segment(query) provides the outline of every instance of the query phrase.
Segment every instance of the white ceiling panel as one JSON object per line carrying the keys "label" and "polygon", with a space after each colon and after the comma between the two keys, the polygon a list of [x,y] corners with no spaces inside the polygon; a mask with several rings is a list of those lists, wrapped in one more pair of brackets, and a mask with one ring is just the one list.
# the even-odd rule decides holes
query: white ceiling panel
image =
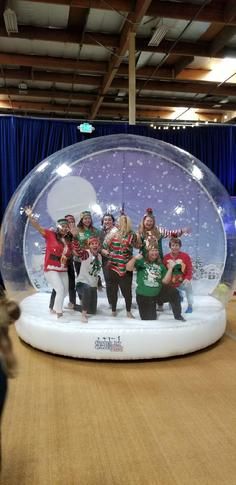
{"label": "white ceiling panel", "polygon": [[180,20],[175,21],[172,19],[163,18],[163,24],[169,28],[169,29],[166,35],[166,39],[175,40],[180,37],[182,40],[195,41],[199,39],[201,35],[205,33],[209,27],[210,24],[206,22],[202,22],[194,21],[191,23],[190,21]]}
{"label": "white ceiling panel", "polygon": [[90,11],[87,22],[87,30],[89,31],[107,33],[115,33],[115,32],[119,33],[125,20],[127,15],[121,12],[119,13],[115,11],[110,11],[95,9],[90,9]]}
{"label": "white ceiling panel", "polygon": [[100,46],[96,46],[84,45],[83,46],[80,53],[80,59],[85,59],[97,61],[106,61],[110,58],[112,50]]}
{"label": "white ceiling panel", "polygon": [[52,4],[48,3],[45,9],[45,3],[39,3],[23,1],[19,1],[13,0],[12,7],[11,7],[16,13],[19,24],[26,25],[38,26],[43,27],[48,27],[65,28],[68,23],[69,10],[69,6]]}

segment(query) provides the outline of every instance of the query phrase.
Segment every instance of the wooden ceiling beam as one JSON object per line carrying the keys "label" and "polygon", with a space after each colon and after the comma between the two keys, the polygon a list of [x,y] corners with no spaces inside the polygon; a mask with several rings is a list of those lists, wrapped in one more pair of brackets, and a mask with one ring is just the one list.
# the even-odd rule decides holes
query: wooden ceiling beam
{"label": "wooden ceiling beam", "polygon": [[211,43],[209,47],[208,51],[211,57],[215,57],[217,53],[221,51],[233,36],[235,36],[236,32],[236,28],[232,26],[225,26],[221,31],[214,39]]}
{"label": "wooden ceiling beam", "polygon": [[[153,17],[163,17],[176,19],[191,20],[199,9],[199,5],[195,5],[191,4],[187,1],[182,3],[174,3],[170,1],[153,0],[146,12],[146,15]],[[228,0],[227,5],[224,0],[213,0],[201,10],[197,18],[198,21],[207,22],[216,22],[222,24],[228,23],[226,24],[236,25],[236,21],[234,12],[235,6],[235,0]],[[105,2],[102,0],[50,0],[50,4],[59,5],[72,6],[75,8],[86,9],[91,8],[105,10],[116,10],[122,12],[131,12],[133,7],[133,0],[109,0],[109,2]],[[31,0],[32,3],[48,3],[48,0]]]}
{"label": "wooden ceiling beam", "polygon": [[[207,94],[215,95],[221,97],[236,96],[236,84],[229,84],[229,83],[218,86],[218,83],[205,81],[203,82],[193,82],[189,83],[185,81],[184,82],[174,81],[171,82],[167,81],[149,81],[148,86],[145,90],[152,91],[168,91],[173,93],[177,92]],[[128,82],[129,81],[115,78],[110,88],[114,88],[126,91],[128,91]],[[142,90],[143,86],[143,81],[137,80],[136,85],[137,90]]]}
{"label": "wooden ceiling beam", "polygon": [[83,38],[84,32],[86,28],[87,20],[89,13],[90,8],[84,9],[80,9],[76,8],[71,4],[69,12],[68,23],[68,30],[73,29],[77,30],[77,32],[80,32],[81,37],[81,41]]}
{"label": "wooden ceiling beam", "polygon": [[[153,0],[152,4],[147,12],[147,15],[154,16],[186,20],[190,20],[195,16],[199,9],[200,5],[193,5],[187,1],[182,3],[174,3],[170,1]],[[225,4],[225,0],[213,0],[208,3],[199,13],[196,20],[203,22],[217,22],[223,24],[225,23],[224,16]],[[236,25],[236,20],[233,18],[227,22],[232,25]]]}
{"label": "wooden ceiling beam", "polygon": [[179,74],[190,64],[194,61],[194,56],[186,56],[184,57],[183,57],[175,64],[174,68],[175,78]]}
{"label": "wooden ceiling beam", "polygon": [[[149,98],[140,98],[138,97],[136,101],[136,106],[139,108],[144,107],[147,109],[170,107],[174,108],[177,107],[182,107],[199,109],[208,110],[215,110],[214,105],[215,103],[208,101],[204,101],[182,98],[181,100],[180,98],[172,100],[169,98],[157,98],[153,97]],[[126,106],[128,105],[128,100],[120,101],[113,101],[106,95],[102,106],[109,106],[113,107]],[[236,110],[236,102],[234,103],[227,103],[226,107],[227,111],[232,111]],[[225,105],[222,104],[221,108],[217,108],[217,111],[225,112]]]}
{"label": "wooden ceiling beam", "polygon": [[9,54],[0,52],[0,65],[9,65],[31,67],[37,68],[38,67],[50,69],[61,70],[70,70],[79,73],[80,69],[82,71],[98,73],[103,74],[107,69],[107,63],[99,61],[100,62],[93,61],[93,62],[84,60],[62,59],[63,58],[51,57],[35,56],[15,54]]}
{"label": "wooden ceiling beam", "polygon": [[[62,5],[75,8],[83,9],[94,8],[104,10],[115,10],[119,11],[128,12],[132,10],[133,4],[133,0],[109,0],[109,2],[105,2],[102,0],[50,0],[50,4],[55,5]],[[49,0],[29,0],[33,3],[49,3]]]}
{"label": "wooden ceiling beam", "polygon": [[[14,101],[7,99],[9,100],[0,100],[0,112],[12,111],[27,112],[32,112],[38,115],[50,114],[51,116],[55,114],[68,117],[81,117],[88,120],[89,113],[86,107],[65,104],[45,103],[35,103],[24,101]],[[151,110],[137,109],[137,119],[142,121],[149,120],[158,123],[158,120],[162,120],[175,121],[175,110],[167,110],[163,108],[160,108],[155,110]],[[113,109],[104,107],[106,108],[101,108],[100,115],[103,119],[107,117],[110,119],[120,118],[128,120],[128,108],[119,108],[117,107]],[[198,121],[215,121],[216,117],[218,122],[223,120],[223,114],[216,112],[212,113],[206,112],[197,112]]]}
{"label": "wooden ceiling beam", "polygon": [[[0,100],[9,97],[14,101],[20,98],[24,100],[33,98],[37,99],[48,98],[51,100],[61,100],[70,101],[74,104],[75,103],[82,104],[83,106],[92,104],[96,98],[96,94],[75,91],[71,93],[71,91],[63,91],[56,89],[51,90],[41,89],[30,89],[19,91],[19,89],[10,87],[0,88]],[[212,109],[215,102],[207,100],[187,99],[185,98],[179,99],[148,97],[150,98],[141,97],[137,97],[137,101],[136,103],[138,108],[145,107],[145,109],[150,109],[164,107],[183,107],[201,109]],[[102,107],[114,107],[112,108],[128,107],[128,97],[116,101],[116,95],[105,95]],[[229,111],[236,111],[236,102],[230,102],[222,106],[220,111],[225,112],[225,108]]]}
{"label": "wooden ceiling beam", "polygon": [[[87,108],[81,106],[77,106],[64,104],[46,103],[35,103],[24,101],[0,100],[0,112],[2,108],[6,110],[32,111],[36,113],[45,113],[47,112],[51,114],[53,113],[72,114],[82,115],[88,118],[89,114]],[[169,116],[173,112],[166,110],[157,110],[152,112],[148,110],[141,110],[138,116],[142,119],[145,117],[150,117],[150,119],[156,118],[160,118]],[[128,109],[124,108],[117,109],[113,109],[105,108],[103,111],[103,115],[106,115],[110,117],[120,116],[121,117],[125,116],[128,117]]]}
{"label": "wooden ceiling beam", "polygon": [[91,104],[96,98],[96,94],[73,91],[64,91],[56,89],[51,90],[47,89],[32,89],[30,88],[25,90],[21,90],[16,88],[10,87],[4,87],[0,89],[0,97],[9,96],[14,98],[18,97],[23,98],[49,98],[52,100],[56,99],[67,100],[71,99],[71,100],[80,102],[83,101],[88,103],[83,103],[83,107],[86,104]]}
{"label": "wooden ceiling beam", "polygon": [[[137,110],[137,118],[144,119],[152,119],[150,120],[164,118],[169,119],[169,117],[175,112],[172,110],[167,110],[163,108],[160,108],[156,110],[148,110],[140,109],[142,110]],[[102,107],[99,115],[113,117],[115,116],[124,117],[128,120],[128,108],[124,108],[120,107],[117,106],[115,110],[115,108]]]}
{"label": "wooden ceiling beam", "polygon": [[[80,71],[83,75],[78,74],[58,72],[38,70],[32,69],[31,66],[27,68],[28,64],[25,68],[13,69],[4,68],[3,71],[5,79],[21,79],[27,81],[33,80],[63,83],[72,84],[72,79],[74,84],[88,84],[94,86],[99,86],[103,78],[99,75],[93,76],[89,76],[87,70],[82,70],[80,64]],[[178,76],[178,80],[185,81],[183,80],[194,81],[204,81],[204,77],[209,73],[209,70],[197,69],[184,69]],[[153,76],[152,80],[171,80],[175,78],[173,68],[160,68]],[[154,67],[148,66],[137,70],[136,75],[137,79],[144,80],[152,76]],[[117,79],[119,76],[128,78],[128,69],[127,65],[121,65],[119,69]],[[104,75],[105,71],[101,71]],[[16,65],[18,68],[18,63]]]}
{"label": "wooden ceiling beam", "polygon": [[[148,46],[149,38],[137,38],[136,47],[137,51],[151,52],[160,53],[168,53],[185,56],[189,56],[210,57],[211,55],[210,51],[212,43],[202,41],[192,42],[179,42],[175,44],[175,41],[163,40],[159,45],[155,47]],[[226,53],[228,52],[229,48],[225,48],[219,52],[214,53],[216,58],[224,58]],[[234,56],[236,59],[236,49],[231,48],[231,53],[234,52]]]}
{"label": "wooden ceiling beam", "polygon": [[150,5],[152,0],[137,0],[135,6],[134,12],[130,13],[129,14],[122,29],[120,36],[120,47],[112,57],[109,64],[108,72],[104,77],[101,89],[101,94],[95,102],[91,110],[91,119],[95,118],[102,103],[104,95],[109,88],[113,80],[122,61],[122,59],[128,48],[129,34],[131,32],[136,32],[138,28],[139,23],[145,14]]}
{"label": "wooden ceiling beam", "polygon": [[[220,97],[232,96],[236,96],[236,84],[228,83],[218,86],[219,83],[208,81],[193,82],[195,81],[187,82],[188,81],[178,79],[178,81],[166,81],[150,80],[148,84],[148,91],[163,91],[192,93],[209,94],[215,94]],[[56,73],[41,71],[31,71],[27,69],[4,69],[4,79],[10,79],[23,80],[27,82],[27,80],[32,81],[58,83],[72,84],[72,78],[71,74]],[[100,86],[103,78],[100,76],[84,76],[76,75],[73,79],[73,84],[80,85],[93,86],[97,88]],[[111,84],[111,89],[123,90],[128,92],[128,80],[116,77]],[[137,90],[142,89],[143,85],[143,80],[137,79]]]}
{"label": "wooden ceiling beam", "polygon": [[[52,72],[50,71],[36,71],[29,69],[7,69],[5,68],[3,72],[5,79],[13,79],[25,81],[36,81],[41,82],[62,83],[72,85],[73,80],[73,84],[91,86],[98,88],[102,80],[102,76],[90,76],[82,75],[82,76],[78,74],[74,76],[72,74]],[[1,79],[1,72],[0,77]]]}
{"label": "wooden ceiling beam", "polygon": [[225,3],[224,9],[224,13],[223,18],[226,23],[229,24],[234,21],[236,20],[236,4],[235,0],[227,0]]}
{"label": "wooden ceiling beam", "polygon": [[[184,41],[180,41],[175,45],[175,41],[164,40],[157,46],[149,46],[150,37],[136,37],[136,51],[150,52],[155,53],[167,53],[171,51],[171,54],[185,56],[190,56],[211,57],[213,52],[215,58],[222,58],[226,56],[229,48],[222,49],[227,41],[235,34],[235,27],[226,26],[217,36],[216,39],[210,42],[199,40],[197,43]],[[23,26],[19,26],[19,32],[15,34],[11,34],[11,38],[31,39],[35,39],[48,42],[49,41],[63,43],[81,44],[97,46],[101,45],[113,49],[118,49],[120,45],[120,36],[107,34],[86,32],[83,34],[81,30],[50,29],[44,28]],[[4,28],[0,26],[0,37],[8,38]],[[236,49],[230,48],[231,56],[233,55],[236,59]],[[64,60],[72,63],[77,61],[73,60],[74,59]],[[39,56],[33,56],[37,58]]]}
{"label": "wooden ceiling beam", "polygon": [[36,112],[47,112],[54,113],[58,112],[67,114],[67,112],[80,114],[88,116],[88,109],[83,106],[76,106],[70,105],[69,108],[67,104],[43,103],[32,102],[22,101],[0,100],[0,108],[14,110],[20,110],[27,111],[32,110]]}
{"label": "wooden ceiling beam", "polygon": [[207,29],[201,36],[199,40],[202,41],[209,42],[213,41],[216,36],[220,33],[223,27],[222,24],[217,23],[213,22],[215,23],[211,23]]}

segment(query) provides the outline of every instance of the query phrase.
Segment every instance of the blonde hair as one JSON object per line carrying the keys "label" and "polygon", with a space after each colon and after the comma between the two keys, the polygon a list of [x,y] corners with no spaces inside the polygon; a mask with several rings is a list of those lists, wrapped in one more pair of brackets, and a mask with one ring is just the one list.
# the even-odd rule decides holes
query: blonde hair
{"label": "blonde hair", "polygon": [[124,215],[121,215],[118,220],[117,222],[117,226],[119,234],[123,237],[130,233],[132,229],[132,224],[131,220],[128,216]]}

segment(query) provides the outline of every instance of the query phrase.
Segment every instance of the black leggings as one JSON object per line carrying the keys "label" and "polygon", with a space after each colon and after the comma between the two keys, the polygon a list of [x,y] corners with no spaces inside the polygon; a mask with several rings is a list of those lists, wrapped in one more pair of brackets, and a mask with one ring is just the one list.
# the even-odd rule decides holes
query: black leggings
{"label": "black leggings", "polygon": [[141,320],[156,320],[157,317],[156,304],[161,305],[166,302],[169,302],[170,304],[175,318],[179,318],[181,315],[181,305],[179,291],[169,285],[163,284],[162,288],[158,295],[153,297],[140,295],[137,294],[136,297],[140,315]]}
{"label": "black leggings", "polygon": [[122,294],[125,300],[126,307],[126,311],[130,313],[132,301],[132,272],[126,272],[124,276],[119,276],[114,270],[109,270],[109,279],[110,283],[109,290],[109,299],[111,303],[112,307],[112,311],[115,312],[117,304],[118,296],[118,289],[120,288]]}
{"label": "black leggings", "polygon": [[110,271],[107,265],[108,263],[107,259],[103,258],[102,268],[106,286],[106,292],[109,305],[112,305],[112,283],[110,275]]}

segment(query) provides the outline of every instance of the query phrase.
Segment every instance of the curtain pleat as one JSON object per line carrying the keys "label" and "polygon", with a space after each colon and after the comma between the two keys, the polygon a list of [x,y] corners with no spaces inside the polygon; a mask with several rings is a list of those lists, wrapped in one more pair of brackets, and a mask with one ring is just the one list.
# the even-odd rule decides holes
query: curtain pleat
{"label": "curtain pleat", "polygon": [[208,166],[219,179],[231,196],[236,195],[236,125],[187,127],[182,129],[155,130],[148,125],[129,125],[125,123],[94,123],[95,131],[89,135],[81,134],[77,128],[78,123],[73,121],[49,120],[14,117],[0,117],[0,194],[1,199],[0,214],[0,221],[12,195],[21,181],[42,160],[55,152],[65,147],[86,139],[113,134],[126,133],[141,135],[159,139],[177,146],[191,153]]}

